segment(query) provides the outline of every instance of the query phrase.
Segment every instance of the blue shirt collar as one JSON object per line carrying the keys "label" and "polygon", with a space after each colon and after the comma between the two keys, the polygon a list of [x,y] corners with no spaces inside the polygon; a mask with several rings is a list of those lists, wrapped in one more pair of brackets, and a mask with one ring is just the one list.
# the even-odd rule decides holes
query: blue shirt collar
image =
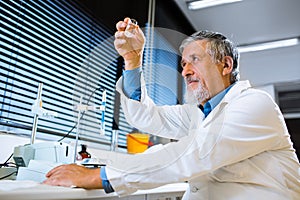
{"label": "blue shirt collar", "polygon": [[232,87],[235,84],[231,84],[231,85],[216,95],[207,102],[204,104],[203,108],[204,108],[203,110],[205,114],[205,118],[210,112],[210,111],[214,109],[221,101],[227,93]]}

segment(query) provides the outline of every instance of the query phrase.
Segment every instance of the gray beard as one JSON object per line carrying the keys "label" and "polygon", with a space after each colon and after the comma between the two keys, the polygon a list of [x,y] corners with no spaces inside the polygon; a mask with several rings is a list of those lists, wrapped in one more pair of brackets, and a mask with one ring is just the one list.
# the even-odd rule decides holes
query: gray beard
{"label": "gray beard", "polygon": [[199,85],[197,89],[193,90],[186,89],[185,98],[185,102],[188,104],[195,104],[199,105],[203,102],[209,99],[210,95],[209,96],[209,91],[205,88],[201,82],[199,82]]}

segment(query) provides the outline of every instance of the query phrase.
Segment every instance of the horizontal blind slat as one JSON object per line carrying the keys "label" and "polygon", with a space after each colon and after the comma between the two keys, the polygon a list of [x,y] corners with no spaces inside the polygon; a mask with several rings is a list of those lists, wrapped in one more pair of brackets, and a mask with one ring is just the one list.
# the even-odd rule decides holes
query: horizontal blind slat
{"label": "horizontal blind slat", "polygon": [[[72,129],[76,121],[76,113],[73,108],[77,98],[83,94],[86,101],[97,87],[105,87],[107,91],[107,112],[105,113],[106,135],[110,138],[114,114],[113,112],[117,62],[118,54],[113,47],[113,34],[95,20],[86,12],[73,2],[55,1],[1,1],[0,12],[1,21],[0,34],[1,41],[0,46],[1,53],[0,57],[1,71],[0,87],[1,91],[0,96],[1,105],[0,120],[0,129],[8,131],[14,130],[24,134],[30,134],[33,118],[31,108],[37,94],[37,86],[41,81],[44,85],[42,97],[44,109],[57,112],[59,116],[51,119],[40,117],[38,125],[38,136],[54,138],[50,135],[62,136]],[[82,121],[82,132],[80,139],[105,144],[111,143],[108,138],[100,136],[101,111],[95,113],[87,112]],[[89,104],[101,105],[102,93],[98,90]],[[74,139],[74,130],[69,137]]]}

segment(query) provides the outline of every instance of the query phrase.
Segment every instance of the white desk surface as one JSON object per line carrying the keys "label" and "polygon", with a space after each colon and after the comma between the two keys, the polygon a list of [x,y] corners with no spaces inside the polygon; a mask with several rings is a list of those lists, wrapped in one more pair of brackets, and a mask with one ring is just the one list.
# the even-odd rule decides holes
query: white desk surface
{"label": "white desk surface", "polygon": [[[0,200],[44,200],[73,199],[92,199],[99,198],[97,199],[112,197],[117,197],[116,193],[106,194],[103,189],[91,190],[87,190],[80,188],[72,188],[53,186],[46,185],[31,181],[24,181],[4,180],[0,180]],[[183,192],[187,189],[187,184],[183,183],[178,183],[176,184],[171,184],[160,187],[155,189],[147,190],[140,190],[133,194],[133,196],[137,195],[150,194],[166,193]]]}

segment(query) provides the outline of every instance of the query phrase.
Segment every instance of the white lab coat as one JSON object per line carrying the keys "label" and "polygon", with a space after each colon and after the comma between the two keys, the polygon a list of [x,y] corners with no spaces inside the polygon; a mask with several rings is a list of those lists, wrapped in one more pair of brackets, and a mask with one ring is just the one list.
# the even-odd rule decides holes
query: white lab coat
{"label": "white lab coat", "polygon": [[120,196],[128,195],[140,189],[147,189],[157,187],[165,184],[188,181],[189,187],[183,199],[198,200],[244,200],[251,199],[259,200],[263,199],[274,200],[300,199],[300,165],[291,143],[289,134],[284,123],[284,119],[278,107],[269,95],[264,92],[251,88],[248,81],[240,81],[235,84],[215,109],[205,119],[201,110],[195,105],[156,106],[147,95],[143,78],[142,79],[142,92],[141,101],[132,100],[127,98],[122,91],[122,77],[117,84],[117,89],[121,95],[122,108],[129,123],[140,130],[157,135],[180,140],[163,146],[160,150],[150,153],[133,155],[130,159],[117,159],[110,165],[106,166],[107,177],[115,190]]}

